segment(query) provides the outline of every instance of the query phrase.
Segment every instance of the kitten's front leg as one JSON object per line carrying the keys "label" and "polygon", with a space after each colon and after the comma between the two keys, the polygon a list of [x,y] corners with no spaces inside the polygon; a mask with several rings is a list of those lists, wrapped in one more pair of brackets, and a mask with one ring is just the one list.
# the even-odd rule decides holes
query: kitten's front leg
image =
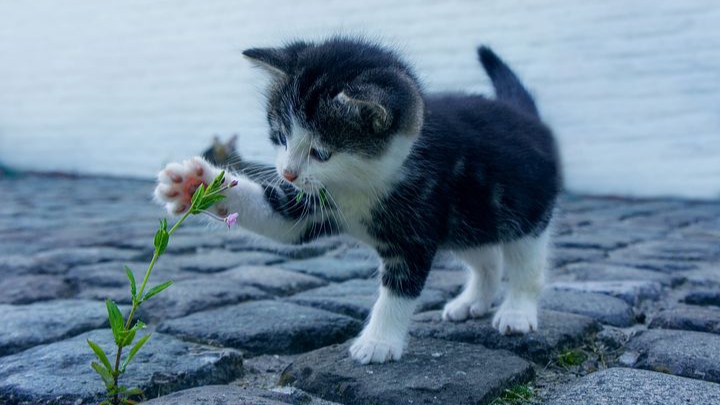
{"label": "kitten's front leg", "polygon": [[379,292],[379,296],[373,307],[369,321],[350,349],[351,356],[361,364],[376,363],[383,363],[390,360],[399,360],[402,354],[410,321],[417,304],[417,298],[421,292],[430,267],[431,260],[420,257],[409,260],[397,257],[383,258],[382,283]]}
{"label": "kitten's front leg", "polygon": [[[216,215],[223,216],[233,212],[238,212],[237,221],[242,227],[254,232],[285,242],[296,242],[306,230],[307,216],[296,218],[286,212],[289,204],[279,204],[276,200],[278,196],[268,194],[265,190],[270,190],[244,176],[226,173],[225,178],[226,183],[237,181],[237,186],[222,192],[228,197],[210,208],[211,212]],[[219,174],[221,170],[211,165],[201,158],[196,157],[181,163],[170,163],[158,176],[158,184],[154,193],[157,201],[164,204],[170,214],[181,214],[189,209],[193,193],[201,183],[208,184]]]}

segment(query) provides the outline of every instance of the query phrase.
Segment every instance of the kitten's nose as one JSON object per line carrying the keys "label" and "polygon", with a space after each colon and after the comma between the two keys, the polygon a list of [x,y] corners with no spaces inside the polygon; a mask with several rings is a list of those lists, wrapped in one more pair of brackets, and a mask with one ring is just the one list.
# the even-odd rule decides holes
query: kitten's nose
{"label": "kitten's nose", "polygon": [[296,172],[290,171],[286,169],[283,172],[283,177],[287,180],[291,182],[292,182],[297,179],[298,176]]}

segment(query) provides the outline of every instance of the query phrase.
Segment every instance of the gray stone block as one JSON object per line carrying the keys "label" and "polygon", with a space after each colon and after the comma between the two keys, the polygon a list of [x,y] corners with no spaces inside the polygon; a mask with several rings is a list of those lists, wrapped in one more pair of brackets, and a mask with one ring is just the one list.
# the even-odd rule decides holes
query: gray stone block
{"label": "gray stone block", "polygon": [[325,256],[302,260],[292,261],[280,264],[279,267],[322,278],[328,280],[338,282],[356,278],[368,278],[377,273],[378,267],[378,262],[372,259],[342,260],[336,258]]}
{"label": "gray stone block", "polygon": [[[306,291],[287,298],[290,302],[321,309],[346,315],[363,320],[367,318],[378,295],[379,282],[375,279],[354,279],[341,283],[333,284],[323,287]],[[443,291],[430,288],[425,288],[418,299],[417,312],[441,308],[451,295]]]}
{"label": "gray stone block", "polygon": [[647,259],[665,261],[690,262],[706,262],[720,260],[720,248],[716,240],[671,238],[666,238],[656,241],[651,241],[639,244],[614,252],[612,256],[616,258],[628,257],[634,259]]}
{"label": "gray stone block", "polygon": [[611,368],[587,375],[557,390],[557,394],[544,403],[550,405],[573,405],[582,404],[605,405],[675,405],[700,404],[707,405],[720,403],[720,385],[712,383],[685,378],[650,371],[621,368]]}
{"label": "gray stone block", "polygon": [[[136,261],[126,262],[114,261],[87,265],[76,266],[69,270],[65,276],[65,280],[71,284],[74,288],[80,291],[90,287],[125,287],[129,294],[129,290],[130,283],[125,270],[125,266],[128,266],[134,273],[136,280],[142,280],[149,264],[149,262]],[[162,256],[154,266],[150,280],[154,282],[156,279],[177,281],[185,279],[197,277],[194,273],[181,271],[176,267],[164,261]]]}
{"label": "gray stone block", "polygon": [[621,299],[630,305],[636,305],[642,301],[647,300],[657,300],[660,296],[662,292],[662,286],[659,282],[653,281],[585,281],[581,282],[555,282],[551,284],[550,288],[555,290],[597,293],[612,296]]}
{"label": "gray stone block", "polygon": [[[96,359],[85,340],[89,339],[101,346],[108,353],[115,353],[111,330],[107,329],[91,331],[67,340],[37,347],[2,359],[0,363],[0,402],[8,405],[37,403],[63,405],[97,402],[104,393],[104,386],[100,378],[89,365]],[[221,349],[184,342],[166,335],[155,332],[129,365],[119,383],[129,387],[138,386],[150,398],[187,388],[202,385],[227,383],[242,375],[242,355],[233,349]]]}
{"label": "gray stone block", "polygon": [[698,305],[707,306],[707,305],[720,306],[720,289],[707,290],[697,290],[689,292],[683,299],[683,302],[694,305]]}
{"label": "gray stone block", "polygon": [[215,404],[250,405],[287,405],[287,402],[270,399],[272,392],[253,388],[247,388],[229,385],[213,385],[193,388],[180,391],[144,402],[145,405],[184,405]]}
{"label": "gray stone block", "polygon": [[593,249],[606,251],[621,248],[633,243],[643,240],[643,235],[634,234],[631,232],[617,232],[604,228],[600,230],[591,229],[591,230],[581,228],[577,230],[574,230],[571,234],[563,235],[553,238],[553,245],[562,248],[589,249]]}
{"label": "gray stone block", "polygon": [[225,247],[230,250],[235,251],[254,251],[274,253],[287,258],[300,260],[318,256],[325,254],[347,243],[346,239],[342,237],[324,238],[308,243],[300,245],[295,245],[283,244],[267,238],[248,232],[240,230],[236,230],[225,237]]}
{"label": "gray stone block", "polygon": [[572,248],[558,247],[552,249],[551,257],[552,267],[561,267],[569,264],[581,262],[590,262],[597,261],[605,257],[605,252],[597,249],[584,249]]}
{"label": "gray stone block", "polygon": [[407,351],[399,361],[382,364],[360,365],[350,358],[348,351],[349,344],[331,346],[299,356],[284,372],[280,380],[280,385],[291,385],[325,399],[349,405],[362,404],[380,405],[384,404],[393,405],[409,403],[432,404],[489,404],[508,387],[529,381],[534,373],[531,364],[505,351],[487,349],[481,346],[431,339],[414,339],[409,342]]}
{"label": "gray stone block", "polygon": [[637,353],[637,359],[634,365],[636,367],[687,377],[709,381],[720,382],[720,336],[715,334],[675,330],[669,330],[651,329],[632,339],[626,347],[626,353]]}
{"label": "gray stone block", "polygon": [[328,282],[320,278],[292,271],[286,270],[273,266],[240,266],[214,275],[214,279],[226,280],[256,287],[274,295],[284,296],[311,289],[323,286],[328,284]]}
{"label": "gray stone block", "polygon": [[491,324],[491,315],[482,318],[472,319],[462,322],[449,322],[441,320],[441,312],[437,311],[427,312],[415,315],[414,320],[410,328],[410,335],[420,338],[432,338],[478,344],[494,349],[505,349],[511,351],[524,358],[541,363],[545,363],[554,357],[555,353],[566,348],[579,346],[591,334],[599,330],[599,325],[589,317],[545,310],[541,310],[539,314],[539,330],[525,335],[501,335]]}
{"label": "gray stone block", "polygon": [[33,273],[42,274],[63,274],[69,269],[76,266],[111,261],[120,261],[125,262],[130,261],[138,257],[141,253],[135,250],[120,249],[109,247],[84,247],[80,248],[58,248],[41,252],[33,255]]}
{"label": "gray stone block", "polygon": [[53,299],[67,298],[72,295],[71,289],[69,284],[59,276],[47,275],[20,275],[18,276],[5,276],[0,279],[0,289],[3,293],[0,296],[0,304],[26,304],[39,301],[45,301]]}
{"label": "gray stone block", "polygon": [[600,263],[578,263],[569,265],[559,270],[553,272],[554,279],[565,281],[638,281],[657,282],[665,286],[673,286],[681,283],[687,279],[680,274],[669,274],[646,269],[641,269],[633,267]]}
{"label": "gray stone block", "polygon": [[178,281],[162,292],[144,303],[140,308],[141,319],[146,322],[154,322],[181,317],[193,313],[248,301],[269,298],[268,294],[256,288],[226,279],[207,277],[202,277],[195,279]]}
{"label": "gray stone block", "polygon": [[541,297],[540,303],[540,307],[556,311],[572,313],[587,316],[600,322],[614,326],[625,327],[632,326],[635,322],[635,317],[632,308],[624,301],[618,298],[600,294],[569,291],[545,290]]}
{"label": "gray stone block", "polygon": [[182,270],[201,273],[214,273],[226,270],[241,265],[269,265],[283,262],[285,258],[279,255],[273,253],[249,251],[250,252],[235,252],[223,250],[209,250],[190,255],[167,255],[162,258],[165,264],[172,267],[176,267]]}
{"label": "gray stone block", "polygon": [[74,300],[57,300],[49,302],[43,302],[26,305],[0,305],[0,314],[2,314],[2,326],[0,330],[0,356],[11,354],[41,344],[53,342],[104,326],[107,322],[107,315],[105,303],[98,301]]}
{"label": "gray stone block", "polygon": [[653,319],[649,326],[650,328],[673,329],[679,329],[720,334],[720,308],[711,307],[683,306],[679,306],[659,312]]}
{"label": "gray stone block", "polygon": [[252,355],[271,353],[276,354],[285,354],[298,353],[311,350],[327,345],[345,341],[358,333],[362,325],[359,321],[342,315],[280,301],[255,301],[197,313],[185,317],[163,322],[158,327],[158,331],[193,341],[241,349]]}

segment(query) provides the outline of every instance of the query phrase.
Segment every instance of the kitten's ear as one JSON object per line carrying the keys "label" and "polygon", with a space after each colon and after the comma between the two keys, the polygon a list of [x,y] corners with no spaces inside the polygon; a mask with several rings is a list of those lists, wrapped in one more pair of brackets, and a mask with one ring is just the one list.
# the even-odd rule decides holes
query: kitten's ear
{"label": "kitten's ear", "polygon": [[374,88],[359,89],[348,91],[342,91],[335,97],[335,101],[343,105],[351,107],[351,111],[363,118],[366,113],[370,119],[374,133],[381,133],[389,128],[392,120],[391,116],[387,109],[381,104],[382,92],[379,88]]}
{"label": "kitten's ear", "polygon": [[222,143],[217,135],[214,135],[213,137],[212,146],[213,147],[211,147],[215,154],[216,153],[220,153],[224,147]]}
{"label": "kitten's ear", "polygon": [[299,54],[306,49],[313,46],[312,42],[296,41],[282,48],[253,48],[243,51],[243,55],[252,61],[255,65],[265,69],[274,75],[285,76],[290,74],[297,59]]}
{"label": "kitten's ear", "polygon": [[225,147],[227,150],[234,151],[236,150],[236,145],[238,137],[238,135],[237,134],[233,134],[233,136],[226,142]]}
{"label": "kitten's ear", "polygon": [[284,76],[288,74],[289,66],[290,61],[288,55],[284,49],[276,48],[252,48],[244,51],[242,54],[253,62],[257,66],[263,68],[273,74]]}

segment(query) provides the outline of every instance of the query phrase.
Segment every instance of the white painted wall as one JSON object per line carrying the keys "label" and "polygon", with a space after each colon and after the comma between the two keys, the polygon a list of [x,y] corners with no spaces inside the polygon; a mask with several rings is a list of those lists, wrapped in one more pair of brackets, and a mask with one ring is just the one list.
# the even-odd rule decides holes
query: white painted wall
{"label": "white painted wall", "polygon": [[278,0],[262,2],[250,1],[35,0],[23,1],[0,0],[0,162],[16,168],[151,177],[166,162],[191,156],[207,147],[212,134],[241,134],[241,150],[245,156],[271,161],[272,151],[265,137],[262,91],[266,79],[239,55],[247,47],[274,45],[291,38],[319,38],[335,33],[364,33],[397,45],[412,62],[429,90],[458,90],[489,91],[489,82],[475,60],[475,45],[490,43],[521,75],[537,97],[543,116],[556,130],[562,144],[569,188],[579,192],[646,195],[720,196],[720,2],[711,0],[614,0],[594,1],[554,0],[414,1]]}

